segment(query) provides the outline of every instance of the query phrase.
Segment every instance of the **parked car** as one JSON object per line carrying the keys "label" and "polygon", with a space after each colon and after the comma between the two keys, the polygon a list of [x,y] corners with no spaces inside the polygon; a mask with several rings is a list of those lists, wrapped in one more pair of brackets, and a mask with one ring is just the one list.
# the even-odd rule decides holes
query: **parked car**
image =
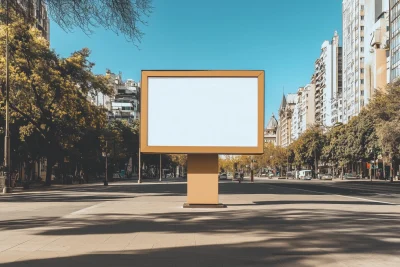
{"label": "parked car", "polygon": [[295,172],[293,172],[289,171],[288,173],[287,171],[287,178],[290,179],[295,179],[296,177],[295,176]]}
{"label": "parked car", "polygon": [[311,180],[312,178],[312,171],[310,170],[303,170],[299,171],[299,174],[298,179]]}
{"label": "parked car", "polygon": [[226,173],[220,173],[219,175],[219,179],[222,180],[228,179],[228,177]]}
{"label": "parked car", "polygon": [[333,178],[334,177],[330,174],[319,174],[319,179],[324,180],[332,180]]}

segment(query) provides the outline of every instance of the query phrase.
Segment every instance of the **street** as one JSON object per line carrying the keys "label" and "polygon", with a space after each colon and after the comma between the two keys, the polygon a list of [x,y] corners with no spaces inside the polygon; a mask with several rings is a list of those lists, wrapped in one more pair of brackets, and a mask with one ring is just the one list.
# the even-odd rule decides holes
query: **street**
{"label": "street", "polygon": [[362,181],[301,181],[256,179],[255,183],[224,181],[220,183],[220,201],[229,207],[222,209],[183,209],[182,205],[186,199],[186,183],[182,181],[137,183],[133,181],[112,183],[107,187],[97,184],[57,187],[46,190],[29,191],[0,196],[0,266],[121,266],[400,266],[400,183],[393,183]]}

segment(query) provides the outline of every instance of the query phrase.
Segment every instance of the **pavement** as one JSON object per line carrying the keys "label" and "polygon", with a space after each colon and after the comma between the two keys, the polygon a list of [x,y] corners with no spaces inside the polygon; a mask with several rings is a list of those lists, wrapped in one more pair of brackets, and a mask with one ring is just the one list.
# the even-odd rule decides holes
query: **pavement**
{"label": "pavement", "polygon": [[256,179],[254,183],[225,181],[220,181],[220,201],[228,206],[224,209],[183,209],[182,205],[186,199],[186,183],[178,180],[160,182],[151,180],[139,185],[136,181],[115,182],[106,187],[101,184],[92,184],[57,187],[45,190],[21,191],[8,195],[0,195],[0,266],[122,266],[322,266],[400,266],[400,183],[360,181],[305,181]]}

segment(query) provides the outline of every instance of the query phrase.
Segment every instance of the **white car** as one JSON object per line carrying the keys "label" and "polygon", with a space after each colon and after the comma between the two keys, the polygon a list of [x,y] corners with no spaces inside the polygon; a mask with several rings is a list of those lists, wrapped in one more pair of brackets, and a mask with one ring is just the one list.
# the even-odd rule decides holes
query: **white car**
{"label": "white car", "polygon": [[226,173],[220,173],[219,175],[219,179],[222,180],[228,179],[228,177]]}
{"label": "white car", "polygon": [[298,179],[311,180],[312,178],[312,171],[310,170],[303,170],[299,171],[299,174]]}

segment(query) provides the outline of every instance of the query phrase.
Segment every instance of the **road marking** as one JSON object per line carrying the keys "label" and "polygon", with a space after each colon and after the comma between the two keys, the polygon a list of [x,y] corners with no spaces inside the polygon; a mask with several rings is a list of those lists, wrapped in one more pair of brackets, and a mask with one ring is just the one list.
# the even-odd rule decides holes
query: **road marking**
{"label": "road marking", "polygon": [[393,203],[389,202],[374,200],[364,198],[348,196],[339,194],[335,194],[323,192],[310,190],[295,188],[288,187],[276,185],[272,185],[274,186],[284,188],[292,189],[296,190],[309,192],[322,194],[329,195],[337,196],[354,199],[361,200],[368,202],[380,203],[389,205],[400,206],[400,204]]}

